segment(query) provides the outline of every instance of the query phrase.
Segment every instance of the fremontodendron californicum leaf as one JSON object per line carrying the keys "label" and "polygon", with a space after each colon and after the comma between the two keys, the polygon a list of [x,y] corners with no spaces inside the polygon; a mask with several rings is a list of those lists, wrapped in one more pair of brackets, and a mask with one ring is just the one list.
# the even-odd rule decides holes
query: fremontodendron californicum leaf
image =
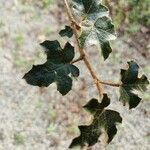
{"label": "fremontodendron californicum leaf", "polygon": [[89,44],[95,44],[95,42],[99,44],[101,46],[102,52],[104,59],[107,59],[112,50],[108,41],[116,39],[114,28],[114,26],[109,16],[109,13],[108,8],[101,4],[101,0],[72,0],[71,4],[73,11],[76,14],[74,15],[77,19],[82,20],[81,25],[81,34],[79,40],[80,40],[80,44],[82,48],[88,43]]}
{"label": "fremontodendron californicum leaf", "polygon": [[85,145],[92,146],[97,143],[98,139],[100,136],[100,135],[104,133],[107,134],[108,138],[107,143],[111,142],[114,136],[117,132],[116,124],[117,122],[120,123],[122,122],[122,119],[119,113],[115,111],[111,110],[105,110],[104,108],[108,106],[110,104],[110,100],[107,95],[108,94],[104,94],[103,97],[102,101],[100,104],[97,99],[91,99],[84,107],[85,109],[91,113],[94,117],[93,122],[89,125],[83,126],[79,126],[80,134],[80,136],[73,139],[72,144],[71,142],[70,148],[72,148],[76,146],[84,147]]}
{"label": "fremontodendron californicum leaf", "polygon": [[69,26],[65,26],[65,29],[61,30],[59,33],[59,35],[63,37],[66,36],[69,38],[71,38],[73,35],[73,31],[71,27]]}
{"label": "fremontodendron californicum leaf", "polygon": [[136,62],[132,61],[128,62],[128,64],[129,66],[127,70],[121,69],[121,76],[122,86],[120,88],[120,101],[122,101],[125,106],[127,102],[129,104],[130,109],[134,108],[140,103],[141,99],[137,94],[133,93],[133,90],[145,91],[146,90],[146,86],[150,83],[149,82],[146,76],[144,75],[143,74],[140,78],[138,77],[139,67]]}
{"label": "fremontodendron californicum leaf", "polygon": [[33,66],[33,67],[29,72],[25,74],[23,78],[25,79],[27,83],[32,85],[42,87],[46,87],[50,85],[51,83],[55,82],[57,85],[57,90],[63,95],[67,94],[71,89],[72,87],[72,80],[71,76],[76,77],[80,76],[79,75],[79,69],[75,66],[69,63],[73,60],[75,54],[74,52],[74,48],[68,41],[64,47],[64,49],[62,49],[58,41],[57,40],[53,41],[49,41],[47,40],[40,44],[46,49],[47,60],[44,64]]}

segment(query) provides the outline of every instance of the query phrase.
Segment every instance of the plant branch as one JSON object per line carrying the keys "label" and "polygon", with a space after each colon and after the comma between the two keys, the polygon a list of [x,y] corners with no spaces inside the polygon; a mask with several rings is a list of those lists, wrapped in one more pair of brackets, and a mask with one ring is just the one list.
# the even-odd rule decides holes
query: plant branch
{"label": "plant branch", "polygon": [[75,37],[75,39],[77,43],[78,49],[80,53],[80,56],[83,57],[83,60],[88,69],[90,73],[93,78],[95,84],[97,88],[98,92],[101,98],[103,95],[103,85],[101,84],[101,80],[97,78],[97,76],[93,68],[88,60],[88,59],[84,51],[80,46],[79,40],[77,39],[79,39],[76,27],[76,25],[78,25],[75,20],[73,16],[69,5],[68,0],[63,0],[65,5],[68,16],[71,23],[71,27],[72,26]]}
{"label": "plant branch", "polygon": [[123,84],[121,83],[117,83],[109,81],[98,81],[102,84],[107,85],[115,87],[119,87]]}
{"label": "plant branch", "polygon": [[68,14],[69,20],[70,20],[72,24],[76,25],[77,27],[81,27],[79,25],[74,18],[71,12],[69,5],[68,0],[63,0],[67,11],[67,16]]}
{"label": "plant branch", "polygon": [[85,56],[80,56],[80,57],[72,61],[71,64],[78,62],[84,59],[82,58]]}
{"label": "plant branch", "polygon": [[110,16],[112,16],[112,9],[111,2],[109,0],[105,0],[105,2],[108,8],[109,8]]}

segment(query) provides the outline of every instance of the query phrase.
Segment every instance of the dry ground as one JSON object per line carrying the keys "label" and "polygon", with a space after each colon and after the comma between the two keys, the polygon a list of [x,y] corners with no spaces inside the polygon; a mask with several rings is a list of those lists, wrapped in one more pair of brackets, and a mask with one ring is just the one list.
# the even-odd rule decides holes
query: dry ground
{"label": "dry ground", "polygon": [[[97,94],[91,79],[83,63],[77,63],[81,71],[81,75],[79,79],[74,82],[73,90],[65,97],[62,97],[55,89],[55,85],[50,86],[48,89],[42,91],[38,88],[26,84],[22,78],[23,74],[29,70],[33,64],[44,62],[45,58],[43,52],[38,43],[46,39],[53,39],[58,38],[58,30],[64,27],[62,23],[66,20],[63,15],[60,18],[60,13],[57,8],[56,4],[51,4],[47,10],[47,5],[43,5],[39,2],[29,1],[28,2],[17,0],[1,0],[0,5],[0,69],[0,146],[0,150],[66,150],[70,143],[72,138],[78,135],[77,125],[82,124],[86,124],[90,120],[89,115],[80,107],[83,105],[91,98]],[[135,109],[129,111],[127,107],[123,107],[121,103],[117,101],[119,96],[117,88],[106,87],[106,90],[112,99],[112,103],[109,107],[119,111],[123,119],[123,124],[118,126],[119,130],[112,143],[108,146],[107,150],[149,150],[150,144],[150,87],[144,95],[144,99],[140,105]],[[119,77],[119,70],[128,60],[132,59],[138,62],[142,67],[145,74],[150,78],[150,61],[141,55],[140,53],[123,42],[125,38],[119,38],[111,44],[114,50],[109,59],[104,62],[102,58],[95,48],[89,49],[88,54],[92,57],[91,61],[100,76],[106,80],[117,80]],[[93,146],[93,150],[98,150],[100,144]],[[58,39],[63,43],[64,39]]]}

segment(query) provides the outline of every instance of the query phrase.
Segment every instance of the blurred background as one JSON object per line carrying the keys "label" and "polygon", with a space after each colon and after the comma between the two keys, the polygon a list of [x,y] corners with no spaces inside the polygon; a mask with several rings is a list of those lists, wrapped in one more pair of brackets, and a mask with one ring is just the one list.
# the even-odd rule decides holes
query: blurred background
{"label": "blurred background", "polygon": [[[82,62],[76,63],[81,72],[79,79],[75,80],[73,85],[73,89],[67,96],[63,97],[56,91],[56,86],[52,85],[46,89],[41,89],[28,85],[22,78],[25,73],[35,64],[43,63],[46,58],[39,43],[47,39],[52,40],[58,39],[63,46],[66,39],[61,38],[58,34],[59,30],[65,27],[63,26],[69,23],[66,16],[65,10],[61,1],[53,0],[0,0],[0,150],[67,150],[72,138],[79,134],[77,125],[88,124],[91,119],[89,115],[82,107],[87,101],[94,97],[97,98],[98,94],[91,78],[87,70]],[[90,55],[91,61],[100,77],[106,80],[118,81],[119,78],[120,68],[125,66],[126,62],[132,59],[136,61],[141,67],[140,73],[145,73],[150,80],[150,0],[102,0],[108,6],[115,25],[118,38],[111,43],[113,50],[108,60],[104,61],[100,53],[95,47],[91,47],[87,50],[87,54]],[[105,86],[105,90],[112,99],[112,103],[109,108],[114,109],[120,112],[123,119],[123,124],[118,126],[118,133],[107,148],[109,150],[150,150],[150,86],[145,94],[144,92],[143,100],[136,109],[130,110],[122,105],[118,100],[119,96],[118,89]],[[96,150],[100,149],[100,142],[91,149]]]}

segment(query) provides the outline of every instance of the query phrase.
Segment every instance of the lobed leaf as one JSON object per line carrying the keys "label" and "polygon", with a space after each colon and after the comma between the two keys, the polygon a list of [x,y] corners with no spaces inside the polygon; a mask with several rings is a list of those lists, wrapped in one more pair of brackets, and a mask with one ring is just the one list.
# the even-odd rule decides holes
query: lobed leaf
{"label": "lobed leaf", "polygon": [[138,77],[139,67],[136,62],[132,61],[130,61],[129,63],[128,61],[128,66],[129,66],[127,70],[121,69],[121,76],[122,86],[120,88],[120,101],[122,101],[125,106],[127,102],[129,104],[130,109],[134,108],[140,103],[141,99],[137,94],[133,93],[133,90],[144,91],[142,92],[146,91],[146,87],[149,83],[149,82],[146,76],[144,75],[143,74],[141,78]]}
{"label": "lobed leaf", "polygon": [[33,67],[29,72],[25,74],[23,78],[25,79],[27,83],[32,85],[42,87],[46,87],[55,82],[57,86],[57,90],[63,95],[67,94],[71,89],[72,87],[72,80],[71,76],[76,77],[80,76],[79,75],[79,69],[75,66],[71,64],[70,63],[74,57],[75,53],[74,52],[74,48],[70,43],[66,43],[64,49],[62,49],[58,41],[49,41],[47,40],[40,44],[45,48],[46,56],[47,54],[47,60],[44,64],[33,66]]}
{"label": "lobed leaf", "polygon": [[101,4],[103,2],[100,0],[71,0],[71,6],[73,10],[74,13],[74,17],[76,17],[76,19],[81,20],[85,20],[85,19],[89,20],[93,20],[93,21],[99,17],[104,16],[108,15],[106,16],[108,16],[109,13],[108,8]]}
{"label": "lobed leaf", "polygon": [[71,27],[69,26],[65,26],[65,29],[61,30],[59,33],[59,35],[63,37],[66,36],[69,38],[71,38],[73,35],[73,31]]}
{"label": "lobed leaf", "polygon": [[72,0],[71,6],[75,15],[74,16],[79,20],[81,20],[81,34],[79,39],[80,41],[80,45],[82,48],[86,45],[91,44],[99,44],[102,50],[102,54],[105,60],[106,59],[107,59],[112,50],[108,41],[116,39],[114,27],[111,20],[109,16],[109,12],[107,8],[103,5],[102,4],[100,0]]}
{"label": "lobed leaf", "polygon": [[103,98],[101,103],[99,103],[97,99],[93,99],[88,102],[84,107],[87,110],[94,116],[93,122],[89,125],[83,126],[79,126],[80,134],[80,136],[79,136],[74,139],[73,140],[70,146],[70,148],[72,148],[76,146],[84,147],[85,145],[92,146],[98,142],[98,138],[104,133],[107,134],[108,138],[107,143],[111,142],[114,136],[117,132],[116,124],[117,122],[120,123],[122,122],[122,119],[119,113],[115,111],[111,110],[105,110],[104,108],[108,106],[110,104],[110,100],[107,95],[108,94],[104,94]]}

